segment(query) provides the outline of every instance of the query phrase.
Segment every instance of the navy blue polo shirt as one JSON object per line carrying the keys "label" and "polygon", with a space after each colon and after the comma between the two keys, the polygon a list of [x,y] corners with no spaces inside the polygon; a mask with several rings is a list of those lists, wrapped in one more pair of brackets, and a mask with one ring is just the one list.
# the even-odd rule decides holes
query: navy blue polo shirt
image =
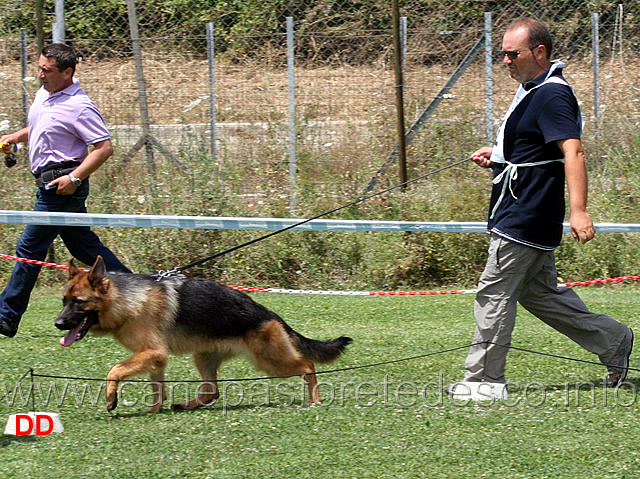
{"label": "navy blue polo shirt", "polygon": [[[508,188],[493,219],[489,218],[488,230],[513,241],[544,250],[553,250],[560,244],[565,213],[565,181],[564,162],[554,161],[543,165],[517,168],[518,177],[511,182],[512,195]],[[581,119],[576,98],[568,85],[552,82],[547,83],[530,91],[510,115],[505,125],[503,151],[505,160],[513,164],[531,163],[559,159],[565,157],[555,141],[567,139],[579,139],[581,134]],[[492,211],[502,191],[502,182],[493,185],[489,211]],[[527,90],[541,84],[546,76],[546,72],[523,86]],[[506,163],[494,163],[493,170],[494,178],[504,170]],[[553,75],[561,76],[561,69],[557,68]]]}

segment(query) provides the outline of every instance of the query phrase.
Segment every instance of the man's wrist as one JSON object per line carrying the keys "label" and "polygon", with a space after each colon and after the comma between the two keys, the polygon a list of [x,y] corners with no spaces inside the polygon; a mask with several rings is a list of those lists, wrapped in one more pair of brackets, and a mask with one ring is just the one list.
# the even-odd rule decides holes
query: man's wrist
{"label": "man's wrist", "polygon": [[82,180],[81,179],[74,176],[73,173],[69,173],[68,176],[73,186],[77,187],[81,185],[82,184]]}

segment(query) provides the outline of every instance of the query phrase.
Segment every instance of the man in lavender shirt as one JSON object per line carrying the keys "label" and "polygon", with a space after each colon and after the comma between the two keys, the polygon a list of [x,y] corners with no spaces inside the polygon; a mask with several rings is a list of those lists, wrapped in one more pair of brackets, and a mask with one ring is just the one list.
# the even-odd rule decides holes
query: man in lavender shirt
{"label": "man in lavender shirt", "polygon": [[[22,142],[28,142],[31,169],[36,179],[37,192],[34,211],[87,213],[85,202],[89,192],[89,176],[99,168],[113,153],[110,137],[103,118],[97,107],[80,87],[74,76],[77,58],[73,49],[65,44],[55,43],[44,47],[39,60],[39,78],[42,84],[29,111],[28,126],[14,133],[0,137],[7,154],[13,145]],[[85,264],[92,265],[98,255],[102,256],[108,269],[112,271],[130,272],[87,226],[28,225],[19,239],[16,249],[17,257],[43,261],[52,242],[59,235],[72,255]],[[17,262],[9,282],[0,296],[0,333],[11,338],[17,333],[19,322],[26,309],[41,266]]]}

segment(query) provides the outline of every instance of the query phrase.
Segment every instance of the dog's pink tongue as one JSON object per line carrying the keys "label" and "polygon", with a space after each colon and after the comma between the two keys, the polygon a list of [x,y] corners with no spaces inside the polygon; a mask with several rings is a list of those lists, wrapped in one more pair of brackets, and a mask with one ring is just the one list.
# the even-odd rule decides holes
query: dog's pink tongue
{"label": "dog's pink tongue", "polygon": [[83,323],[81,322],[77,327],[69,331],[65,336],[61,338],[59,342],[61,346],[65,347],[69,347],[70,346],[75,342]]}

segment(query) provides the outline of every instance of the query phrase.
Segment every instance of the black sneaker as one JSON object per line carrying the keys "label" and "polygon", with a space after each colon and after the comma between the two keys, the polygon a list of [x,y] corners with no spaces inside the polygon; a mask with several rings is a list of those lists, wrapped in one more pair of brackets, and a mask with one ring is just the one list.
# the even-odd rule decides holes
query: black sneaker
{"label": "black sneaker", "polygon": [[10,338],[14,337],[16,334],[18,330],[18,324],[11,323],[4,319],[0,318],[0,334],[4,335]]}
{"label": "black sneaker", "polygon": [[625,336],[618,349],[608,364],[609,376],[606,386],[614,388],[620,385],[626,378],[629,366],[629,358],[632,351],[633,343],[633,331],[628,327],[628,332]]}

